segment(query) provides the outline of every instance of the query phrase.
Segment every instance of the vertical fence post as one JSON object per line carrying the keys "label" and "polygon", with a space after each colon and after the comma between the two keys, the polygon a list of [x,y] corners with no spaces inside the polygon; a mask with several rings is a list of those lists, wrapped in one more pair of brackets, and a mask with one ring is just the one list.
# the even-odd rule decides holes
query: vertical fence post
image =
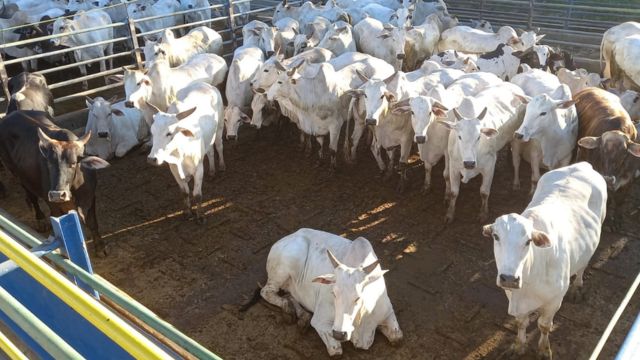
{"label": "vertical fence post", "polygon": [[[2,54],[1,56],[0,54],[0,79],[6,99],[7,107],[10,100],[10,93],[8,89],[8,77]],[[0,30],[0,31],[4,31],[5,30]]]}
{"label": "vertical fence post", "polygon": [[143,70],[142,58],[139,49],[139,45],[135,28],[135,24],[133,20],[127,15],[127,21],[129,33],[131,40],[133,50],[132,51],[138,70]]}
{"label": "vertical fence post", "polygon": [[233,4],[233,0],[226,1],[228,20],[227,18],[229,28],[231,32],[231,37],[233,48],[234,49],[238,48],[237,47],[237,41],[235,31],[234,21],[233,17],[234,15]]}
{"label": "vertical fence post", "polygon": [[528,30],[531,30],[533,27],[533,20],[534,2],[536,0],[529,0],[529,4],[528,23]]}

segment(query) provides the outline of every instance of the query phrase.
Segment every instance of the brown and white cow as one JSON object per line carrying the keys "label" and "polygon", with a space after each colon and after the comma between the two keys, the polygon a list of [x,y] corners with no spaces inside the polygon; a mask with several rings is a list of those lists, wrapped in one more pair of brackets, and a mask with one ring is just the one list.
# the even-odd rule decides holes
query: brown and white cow
{"label": "brown and white cow", "polygon": [[25,190],[28,203],[33,206],[39,227],[43,230],[46,226],[45,217],[38,204],[38,198],[43,199],[49,207],[51,216],[60,216],[72,210],[77,210],[80,217],[89,229],[95,244],[95,254],[106,253],[104,244],[99,234],[95,208],[95,192],[97,181],[95,170],[109,166],[108,162],[94,156],[83,157],[84,148],[90,137],[90,132],[80,138],[71,132],[55,125],[48,113],[39,111],[23,111],[19,110],[10,114],[0,122],[0,159],[10,173],[16,176]]}
{"label": "brown and white cow", "polygon": [[613,209],[612,218],[614,225],[619,224],[618,207],[630,188],[635,174],[640,168],[640,144],[635,142],[637,131],[627,112],[622,105],[618,97],[602,89],[592,87],[584,90],[575,95],[576,107],[578,113],[579,123],[578,143],[579,147],[577,161],[588,161],[593,165],[594,169],[601,173],[607,182],[608,190],[615,193],[611,195]]}

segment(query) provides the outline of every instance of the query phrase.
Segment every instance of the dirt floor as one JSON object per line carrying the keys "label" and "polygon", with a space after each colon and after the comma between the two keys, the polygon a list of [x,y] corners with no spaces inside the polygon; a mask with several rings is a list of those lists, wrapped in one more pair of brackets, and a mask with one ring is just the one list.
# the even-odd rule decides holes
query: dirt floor
{"label": "dirt floor", "polygon": [[[455,223],[444,228],[442,164],[434,172],[434,190],[427,196],[419,192],[424,170],[418,164],[410,171],[411,187],[403,196],[395,192],[395,182],[382,182],[369,150],[361,146],[359,164],[331,176],[326,166],[314,167],[314,162],[299,152],[292,137],[276,141],[269,131],[256,140],[254,129],[242,129],[239,143],[225,144],[227,171],[203,185],[207,222],[202,226],[182,219],[182,198],[168,168],[147,166],[146,157],[138,149],[99,173],[98,214],[102,233],[111,244],[111,255],[105,259],[93,259],[96,271],[189,335],[225,359],[314,359],[327,357],[325,347],[313,329],[301,335],[295,325],[285,324],[279,312],[260,303],[241,315],[233,309],[266,280],[265,261],[272,243],[303,226],[353,237],[364,236],[372,242],[384,268],[391,270],[386,276],[388,290],[406,340],[400,347],[391,347],[380,333],[370,351],[356,351],[351,344],[344,344],[344,359],[496,359],[514,341],[513,319],[507,315],[507,301],[503,291],[495,286],[496,271],[491,241],[480,235],[480,224],[475,220],[480,203],[478,178],[462,187]],[[557,315],[551,340],[556,359],[587,359],[640,267],[639,216],[640,192],[636,184],[624,227],[624,235],[605,232],[585,278],[588,298],[582,305],[565,302]],[[521,212],[528,202],[527,190],[512,192],[510,156],[505,149],[500,154],[490,200],[492,218],[508,212]],[[640,308],[640,295],[636,294],[617,327],[600,359],[612,359]],[[8,179],[6,172],[0,175],[12,192],[1,206],[28,224],[35,224],[15,181]],[[532,322],[529,358],[533,358],[538,331]],[[529,170],[523,169],[523,185],[528,183]]]}

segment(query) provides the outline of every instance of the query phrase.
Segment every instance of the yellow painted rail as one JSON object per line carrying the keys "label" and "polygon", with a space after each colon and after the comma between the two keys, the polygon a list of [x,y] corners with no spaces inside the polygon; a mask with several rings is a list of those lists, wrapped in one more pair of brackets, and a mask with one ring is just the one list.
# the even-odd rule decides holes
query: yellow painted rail
{"label": "yellow painted rail", "polygon": [[19,266],[27,273],[110,338],[135,358],[148,360],[155,359],[167,359],[172,358],[148,339],[134,329],[123,320],[114,314],[93,298],[81,290],[74,284],[62,275],[54,270],[7,235],[4,231],[0,230],[0,251]]}
{"label": "yellow painted rail", "polygon": [[1,331],[0,333],[0,349],[12,360],[29,360]]}

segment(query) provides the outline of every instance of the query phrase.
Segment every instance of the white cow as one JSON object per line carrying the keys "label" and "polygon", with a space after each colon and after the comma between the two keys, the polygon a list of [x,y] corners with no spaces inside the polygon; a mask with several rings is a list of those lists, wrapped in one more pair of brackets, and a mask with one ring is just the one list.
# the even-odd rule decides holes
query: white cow
{"label": "white cow", "polygon": [[264,62],[263,52],[260,48],[252,46],[244,46],[235,50],[233,59],[230,66],[225,90],[228,103],[224,113],[224,117],[227,139],[233,140],[237,138],[238,129],[241,123],[248,123],[252,120],[247,114],[251,108],[253,94],[251,86],[251,81],[262,66]]}
{"label": "white cow", "polygon": [[137,109],[127,108],[124,105],[124,101],[114,103],[116,96],[106,101],[103,97],[97,97],[94,99],[87,97],[86,102],[88,113],[87,124],[85,128],[85,134],[89,132],[96,135],[91,137],[85,148],[85,153],[97,156],[105,160],[111,159],[114,155],[119,158],[122,157],[134,147],[139,144],[148,137],[149,129],[143,118],[141,111]]}
{"label": "white cow", "polygon": [[632,121],[636,122],[640,122],[640,95],[638,92],[631,90],[627,90],[620,95],[620,99],[623,106],[628,113]]}
{"label": "white cow", "polygon": [[364,81],[357,74],[357,69],[368,77],[387,77],[393,73],[393,68],[382,60],[372,57],[370,59],[347,66],[338,71],[329,63],[307,65],[301,75],[297,71],[285,72],[277,82],[273,84],[267,93],[269,100],[278,100],[281,107],[288,108],[297,114],[301,129],[304,133],[314,136],[321,146],[320,159],[323,159],[322,145],[324,141],[323,135],[329,134],[330,139],[331,169],[335,169],[337,165],[337,150],[339,137],[342,126],[349,114],[350,95],[346,94],[348,90],[359,87]]}
{"label": "white cow", "polygon": [[612,79],[614,78],[611,66],[611,62],[614,58],[612,53],[614,44],[619,42],[628,36],[640,34],[640,23],[636,22],[630,21],[615,26],[609,29],[604,33],[600,48],[600,57],[601,69],[604,77]]}
{"label": "white cow", "polygon": [[303,34],[299,34],[294,37],[294,55],[298,54],[314,47],[322,40],[324,36],[331,26],[331,22],[325,18],[321,17],[316,17],[311,22],[304,25],[303,30]]}
{"label": "white cow", "polygon": [[[353,7],[346,9],[347,13],[351,16],[353,24],[356,24],[364,19],[368,17],[378,20],[384,23],[389,22],[397,19],[396,10],[384,6],[376,3],[369,3],[361,7]],[[398,25],[395,22],[394,25]]]}
{"label": "white cow", "polygon": [[432,14],[437,14],[439,17],[448,16],[448,10],[446,5],[443,0],[438,0],[436,1],[415,1],[415,10],[413,16],[413,24],[416,25],[422,24],[427,17]]}
{"label": "white cow", "polygon": [[155,53],[159,50],[163,50],[166,54],[172,67],[178,66],[184,63],[196,54],[207,53],[217,54],[221,56],[223,51],[223,42],[222,38],[216,31],[204,26],[200,26],[191,30],[185,35],[179,38],[175,38],[173,31],[169,29],[163,30],[158,41],[146,40],[144,48],[145,62],[145,67],[150,67],[155,58]]}
{"label": "white cow", "polygon": [[[64,34],[69,33],[69,35],[51,39],[50,42],[55,46],[76,47],[104,41],[108,40],[113,38],[113,28],[106,28],[77,34],[73,33],[85,29],[92,28],[111,24],[111,19],[107,13],[101,10],[94,10],[90,12],[79,11],[72,19],[64,18],[58,18],[54,23],[53,35]],[[101,45],[75,50],[72,51],[76,62],[84,61],[102,57],[113,54],[113,43]],[[105,59],[100,60],[100,71],[104,73],[107,69]],[[79,65],[82,77],[87,75],[86,65]],[[84,90],[88,89],[88,84],[86,80],[81,83]],[[113,68],[113,58],[109,59],[109,68]]]}
{"label": "white cow", "polygon": [[277,29],[269,26],[265,23],[258,20],[254,20],[243,27],[242,31],[243,33],[243,46],[254,46],[260,48],[265,53],[266,57],[271,57],[276,52],[276,37]]}
{"label": "white cow", "polygon": [[[184,14],[186,24],[187,23],[191,23],[203,21],[211,19],[211,9],[208,8],[210,5],[208,0],[181,0],[181,3],[183,10],[188,10],[201,9]],[[199,25],[210,26],[212,23],[208,22]]]}
{"label": "white cow", "polygon": [[299,34],[299,30],[300,26],[297,20],[289,18],[285,18],[274,24],[277,31],[276,33],[274,43],[276,53],[283,55],[285,58],[289,58],[294,55],[294,49],[295,51],[294,42],[295,36]]}
{"label": "white cow", "polygon": [[[154,110],[153,121],[151,128],[153,145],[147,161],[157,166],[167,163],[184,196],[186,209],[185,213],[188,217],[192,216],[191,206],[195,201],[196,209],[195,215],[197,223],[204,223],[204,218],[201,210],[202,192],[202,184],[204,172],[204,157],[207,156],[209,163],[209,176],[215,176],[215,169],[214,144],[219,158],[219,169],[224,172],[225,168],[223,152],[222,134],[223,130],[223,107],[222,98],[217,88],[205,83],[199,82],[191,85],[177,92],[177,101],[170,106],[168,112],[162,112],[154,106],[150,105]],[[189,188],[189,182],[193,178],[193,192]]]}
{"label": "white cow", "polygon": [[[538,312],[538,327],[540,331],[538,354],[541,358],[552,359],[552,353],[549,338],[554,316],[559,309],[567,291],[575,299],[582,298],[583,274],[599,243],[602,224],[606,215],[607,189],[604,178],[585,161],[548,172],[541,177],[539,185],[531,201],[522,214],[512,213],[498,217],[493,224],[485,225],[482,231],[484,236],[493,238],[494,253],[497,269],[496,284],[504,290],[509,302],[508,314],[515,317],[518,327],[518,335],[510,350],[515,356],[522,356],[527,350],[526,334],[530,313]],[[577,276],[570,288],[570,280],[573,275]]]}
{"label": "white cow", "polygon": [[[378,259],[368,239],[360,237],[352,241],[336,235],[316,230],[303,228],[281,239],[273,245],[268,256],[266,265],[268,281],[261,291],[262,297],[270,303],[283,309],[285,313],[303,318],[309,318],[308,312],[314,312],[309,323],[314,327],[326,346],[330,356],[342,354],[341,342],[351,341],[357,349],[368,349],[373,343],[376,329],[380,330],[392,344],[401,340],[403,336],[387,293],[383,276],[386,271],[381,270]],[[281,290],[288,292],[292,297],[284,298],[277,293]]]}
{"label": "white cow", "polygon": [[393,66],[397,70],[401,70],[403,61],[405,57],[405,52],[406,30],[392,26],[371,18],[367,18],[357,24],[354,28],[354,37],[359,50],[364,53],[374,56],[386,61]]}
{"label": "white cow", "polygon": [[333,1],[329,1],[326,5],[316,5],[308,1],[299,6],[293,6],[287,3],[287,0],[284,0],[276,6],[272,20],[273,23],[277,22],[283,18],[288,17],[292,18],[298,21],[302,24],[310,23],[316,16],[321,16],[332,22],[340,20],[347,22],[350,22],[349,16],[344,9],[336,5]]}
{"label": "white cow", "polygon": [[515,50],[510,46],[501,43],[496,49],[490,52],[479,55],[474,62],[474,64],[477,70],[491,73],[496,75],[502,79],[507,81],[512,78],[517,74],[520,63],[520,58],[518,57],[521,52]]}
{"label": "white cow", "polygon": [[525,50],[522,40],[518,36],[514,29],[508,26],[504,26],[499,29],[497,33],[489,33],[466,26],[459,25],[442,32],[440,41],[438,44],[439,51],[450,50],[448,49],[477,54],[489,52],[494,50],[501,44],[505,44],[510,46],[517,50]]}
{"label": "white cow", "polygon": [[331,25],[322,40],[316,46],[322,48],[332,51],[335,57],[348,52],[356,52],[356,44],[353,37],[351,27],[347,22],[339,21]]}
{"label": "white cow", "polygon": [[492,26],[489,21],[485,20],[471,20],[471,27],[478,30],[481,30],[488,33],[495,33]]}
{"label": "white cow", "polygon": [[508,83],[504,83],[486,88],[473,98],[465,98],[457,109],[453,111],[458,121],[454,123],[445,121],[438,121],[450,129],[446,159],[449,169],[450,187],[444,197],[449,203],[445,221],[449,222],[453,221],[456,202],[459,192],[461,176],[464,184],[479,174],[483,176],[480,189],[481,205],[479,220],[485,219],[488,215],[488,201],[497,158],[497,152],[513,139],[514,132],[521,125],[524,112],[524,107],[516,95],[524,95],[521,89],[515,85]]}
{"label": "white cow", "polygon": [[613,44],[612,51],[613,58],[609,61],[612,75],[611,79],[614,85],[622,86],[622,88],[640,91],[640,66],[637,59],[640,58],[640,33],[636,35],[631,35]]}
{"label": "white cow", "polygon": [[557,76],[560,82],[567,85],[570,89],[572,94],[574,95],[588,87],[599,87],[601,84],[603,79],[601,78],[599,74],[594,73],[590,73],[585,69],[579,69],[572,71],[565,68],[562,68],[557,71]]}
{"label": "white cow", "polygon": [[406,32],[406,44],[405,48],[406,54],[406,58],[403,65],[405,70],[410,71],[416,69],[421,62],[431,57],[436,49],[440,36],[442,23],[440,19],[435,13],[427,17],[423,24],[415,26]]}
{"label": "white cow", "polygon": [[[540,168],[555,169],[566,166],[570,163],[577,140],[578,130],[578,118],[571,92],[568,86],[559,83],[557,78],[553,75],[535,68],[534,71],[517,75],[512,82],[522,87],[526,95],[521,100],[527,105],[524,121],[515,133],[516,140],[512,142],[512,158],[514,169],[514,177],[513,186],[516,190],[520,188],[519,169],[521,157],[531,164],[531,187],[530,194],[534,193],[540,174]],[[536,76],[526,76],[533,74],[542,75],[549,78],[545,81]]]}
{"label": "white cow", "polygon": [[[175,0],[160,0],[155,3],[141,2],[132,3],[127,6],[128,14],[134,19],[139,19],[164,15],[179,12],[181,6],[179,1]],[[155,30],[159,30],[183,24],[184,19],[182,15],[176,15],[141,21],[136,23],[136,27],[140,29],[140,32],[147,33]],[[177,31],[182,34],[182,28]]]}

